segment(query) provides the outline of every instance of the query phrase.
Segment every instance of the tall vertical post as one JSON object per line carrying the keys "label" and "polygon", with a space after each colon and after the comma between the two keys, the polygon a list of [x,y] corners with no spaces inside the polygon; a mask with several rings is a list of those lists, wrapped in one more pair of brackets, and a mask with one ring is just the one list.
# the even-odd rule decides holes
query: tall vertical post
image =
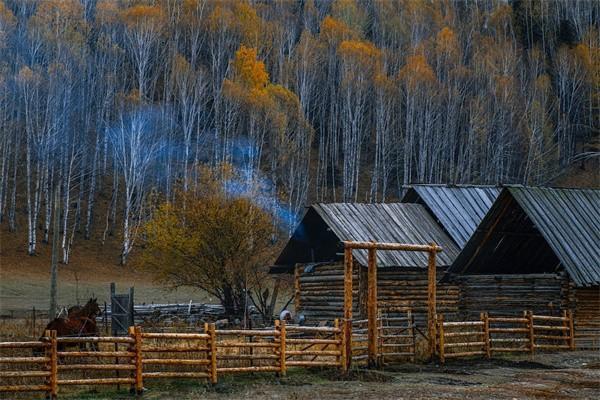
{"label": "tall vertical post", "polygon": [[53,400],[57,398],[58,390],[58,373],[57,338],[57,334],[56,330],[45,330],[45,337],[49,338],[50,345],[47,349],[47,356],[49,365],[49,369],[50,375],[48,381],[48,385],[50,389],[48,394],[50,399]]}
{"label": "tall vertical post", "polygon": [[286,324],[285,320],[275,320],[275,327],[279,334],[279,358],[280,370],[279,372],[280,376],[285,376],[287,371],[286,360]]}
{"label": "tall vertical post", "polygon": [[345,338],[346,354],[346,370],[350,367],[352,359],[352,281],[353,257],[351,247],[346,246],[344,250],[344,310],[345,330],[344,334]]}
{"label": "tall vertical post", "polygon": [[534,328],[533,315],[532,311],[527,311],[527,314],[526,314],[528,322],[529,336],[529,349],[531,354],[533,355],[535,350],[535,341]]}
{"label": "tall vertical post", "polygon": [[55,184],[55,192],[53,218],[53,230],[51,263],[50,286],[50,301],[48,317],[51,322],[56,317],[57,311],[57,295],[58,255],[58,245],[60,233],[60,205],[61,195],[60,191],[61,185],[58,183]]}
{"label": "tall vertical post", "polygon": [[483,323],[483,335],[484,349],[486,353],[486,356],[488,359],[491,358],[490,334],[489,329],[489,317],[487,312],[485,312],[480,314],[481,319]]}
{"label": "tall vertical post", "polygon": [[216,335],[215,324],[211,323],[208,327],[209,338],[210,346],[210,378],[212,385],[217,383],[217,341]]}
{"label": "tall vertical post", "polygon": [[377,367],[377,339],[378,341],[377,329],[378,325],[377,320],[377,277],[376,248],[371,246],[368,250],[368,367]]}
{"label": "tall vertical post", "polygon": [[445,362],[445,347],[444,326],[444,318],[443,314],[441,314],[437,316],[437,323],[439,331],[439,353],[438,351],[440,361],[443,365]]}
{"label": "tall vertical post", "polygon": [[134,346],[135,356],[135,393],[139,395],[143,393],[143,376],[142,341],[142,331],[140,326],[135,326],[129,328],[133,330],[132,331],[135,342]]}
{"label": "tall vertical post", "polygon": [[436,270],[436,247],[435,243],[431,243],[431,250],[429,251],[428,264],[428,319],[429,353],[429,357],[434,357],[436,346]]}

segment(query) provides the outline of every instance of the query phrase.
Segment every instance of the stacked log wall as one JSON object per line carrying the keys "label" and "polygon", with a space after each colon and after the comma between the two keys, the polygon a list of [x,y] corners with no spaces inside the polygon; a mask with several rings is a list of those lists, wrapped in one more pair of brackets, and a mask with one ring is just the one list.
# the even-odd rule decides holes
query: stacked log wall
{"label": "stacked log wall", "polygon": [[[295,267],[300,269],[296,290],[299,295],[299,300],[296,304],[298,308],[295,313],[304,315],[308,324],[323,321],[332,321],[336,318],[343,318],[344,290],[344,270],[342,262],[328,265],[318,265],[310,272],[305,272],[303,266]],[[355,264],[353,270],[353,314],[358,316],[359,310],[359,267]]]}
{"label": "stacked log wall", "polygon": [[[324,321],[331,321],[335,318],[340,318],[343,313],[343,264],[322,265],[317,266],[310,272],[304,272],[304,267],[300,266],[300,271],[296,288],[296,295],[300,297],[297,303],[297,313],[305,316],[308,323]],[[427,269],[387,267],[378,269],[378,302],[379,310],[389,316],[395,316],[406,313],[409,309],[413,312],[417,325],[426,326],[428,289]],[[367,277],[366,268],[355,264],[353,278],[353,318],[366,318]],[[458,309],[458,302],[459,290],[455,284],[439,284],[437,288],[438,312],[442,312],[448,315],[454,315]],[[442,270],[438,268],[438,276],[441,276]]]}
{"label": "stacked log wall", "polygon": [[575,334],[575,339],[577,348],[584,349],[600,349],[600,287],[596,286],[588,288],[577,288],[574,290],[575,304],[574,316]]}
{"label": "stacked log wall", "polygon": [[573,294],[572,285],[568,278],[559,274],[515,274],[513,275],[453,275],[449,280],[460,287],[459,312],[460,318],[478,318],[482,312],[497,316],[511,316],[522,315],[524,310],[529,310],[538,315],[554,315],[559,316],[563,310],[572,309],[573,305]]}
{"label": "stacked log wall", "polygon": [[[410,309],[414,316],[416,325],[424,328],[427,324],[428,302],[428,277],[426,268],[379,268],[378,273],[378,303],[380,311],[393,317],[405,314]],[[459,288],[455,284],[438,282],[436,291],[437,303],[437,312],[453,317],[458,310]],[[443,269],[438,267],[437,272],[438,281],[442,275]]]}

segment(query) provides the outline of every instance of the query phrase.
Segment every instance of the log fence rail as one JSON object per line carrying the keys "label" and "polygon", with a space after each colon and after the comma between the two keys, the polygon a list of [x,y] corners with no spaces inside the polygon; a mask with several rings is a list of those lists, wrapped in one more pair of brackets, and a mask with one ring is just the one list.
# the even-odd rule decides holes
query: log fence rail
{"label": "log fence rail", "polygon": [[[40,341],[18,342],[0,342],[0,351],[12,350],[12,354],[0,354],[0,392],[46,392],[46,398],[57,399],[59,388],[67,386],[123,385],[129,386],[132,393],[142,394],[146,381],[162,378],[180,378],[201,379],[217,384],[219,374],[251,372],[272,372],[282,376],[286,374],[288,367],[333,367],[346,371],[346,345],[344,339],[345,326],[335,319],[333,327],[322,327],[286,326],[285,321],[276,321],[274,328],[257,330],[216,330],[214,324],[205,324],[203,333],[166,333],[144,332],[138,326],[130,327],[127,336],[115,337],[56,337],[56,331],[47,331]],[[6,380],[19,379],[19,384],[5,385]],[[23,351],[31,353],[35,356],[23,356]]]}
{"label": "log fence rail", "polygon": [[475,356],[484,356],[489,358],[495,353],[518,352],[528,352],[532,354],[537,350],[575,350],[573,319],[572,313],[565,310],[561,316],[553,316],[535,315],[529,311],[525,311],[522,317],[491,317],[486,313],[481,313],[479,320],[446,322],[442,313],[437,316],[437,348],[440,361],[444,363],[448,358],[455,358]]}

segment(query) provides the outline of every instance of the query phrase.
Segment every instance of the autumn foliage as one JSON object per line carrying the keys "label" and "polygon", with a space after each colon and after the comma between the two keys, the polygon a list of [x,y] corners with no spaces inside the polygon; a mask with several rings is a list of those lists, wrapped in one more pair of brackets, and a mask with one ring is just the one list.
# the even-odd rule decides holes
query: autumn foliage
{"label": "autumn foliage", "polygon": [[[290,234],[307,204],[315,201],[374,202],[398,200],[408,185],[418,183],[487,184],[513,183],[532,185],[550,184],[577,165],[590,172],[596,168],[600,127],[600,1],[481,0],[471,4],[456,0],[209,1],[203,0],[48,0],[32,1],[0,0],[0,221],[24,240],[30,255],[47,242],[55,213],[53,191],[60,186],[60,222],[62,261],[68,264],[70,252],[81,238],[102,243],[117,237],[122,244],[122,263],[154,209],[158,197],[173,205],[180,193],[196,192],[202,185],[200,167],[232,164],[253,180],[265,182],[266,210],[280,209],[282,231]],[[122,138],[138,137],[137,145],[124,148],[114,140],[117,130]],[[141,114],[140,124],[124,124]]]}
{"label": "autumn foliage", "polygon": [[228,315],[242,315],[247,306],[259,305],[265,289],[264,282],[267,262],[273,257],[276,246],[273,240],[277,232],[270,214],[255,204],[245,194],[231,193],[228,187],[237,185],[242,178],[228,167],[221,167],[214,169],[202,168],[202,184],[197,192],[179,192],[173,201],[160,205],[144,228],[144,244],[137,263],[153,275],[160,284],[175,288],[183,286],[194,287],[205,291],[220,301]]}

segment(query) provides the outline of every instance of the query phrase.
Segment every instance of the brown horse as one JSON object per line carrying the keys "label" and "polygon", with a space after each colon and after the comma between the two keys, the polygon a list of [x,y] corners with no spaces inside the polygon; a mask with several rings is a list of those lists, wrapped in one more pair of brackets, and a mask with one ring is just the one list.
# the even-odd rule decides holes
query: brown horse
{"label": "brown horse", "polygon": [[[74,306],[70,308],[66,318],[56,318],[49,322],[44,330],[56,330],[58,337],[73,337],[96,336],[99,334],[96,322],[96,317],[101,315],[101,310],[97,303],[97,299],[91,298],[83,307],[79,306]],[[94,351],[98,351],[98,347],[96,343],[92,343],[91,347]],[[61,343],[58,350],[64,350],[66,344]],[[87,347],[82,343],[79,348],[83,350]]]}

